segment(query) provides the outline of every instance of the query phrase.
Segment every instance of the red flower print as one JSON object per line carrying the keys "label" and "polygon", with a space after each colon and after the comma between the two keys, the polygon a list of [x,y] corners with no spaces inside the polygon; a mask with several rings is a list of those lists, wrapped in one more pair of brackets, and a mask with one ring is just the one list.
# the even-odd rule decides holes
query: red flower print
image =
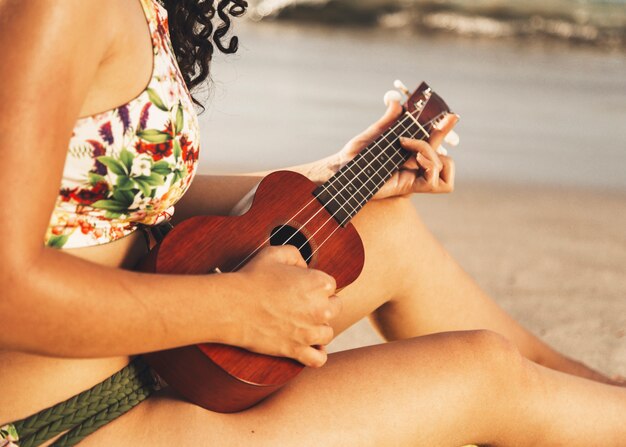
{"label": "red flower print", "polygon": [[87,140],[87,142],[91,144],[93,148],[93,157],[95,158],[106,154],[106,150],[105,148],[99,141],[95,140]]}
{"label": "red flower print", "polygon": [[173,146],[172,141],[167,141],[163,143],[147,143],[140,140],[135,145],[135,150],[141,154],[146,153],[152,156],[154,161],[159,161],[165,157],[169,157],[172,153]]}
{"label": "red flower print", "polygon": [[171,141],[154,145],[153,154],[153,159],[156,161],[161,160],[162,158],[171,156],[172,152],[172,148],[173,146]]}
{"label": "red flower print", "polygon": [[182,158],[187,165],[191,167],[198,159],[199,151],[194,150],[192,142],[188,140],[186,135],[183,135],[180,139],[180,143],[182,151]]}
{"label": "red flower print", "polygon": [[85,189],[81,189],[77,188],[71,191],[70,196],[74,200],[83,205],[89,205],[99,200],[105,199],[108,194],[108,187],[107,183],[101,182],[90,188]]}
{"label": "red flower print", "polygon": [[68,202],[71,198],[72,195],[78,188],[71,189],[67,188],[62,188],[60,191],[60,195],[62,199],[63,202]]}
{"label": "red flower print", "polygon": [[168,120],[162,132],[167,133],[170,137],[174,138],[175,134],[175,128],[171,120]]}

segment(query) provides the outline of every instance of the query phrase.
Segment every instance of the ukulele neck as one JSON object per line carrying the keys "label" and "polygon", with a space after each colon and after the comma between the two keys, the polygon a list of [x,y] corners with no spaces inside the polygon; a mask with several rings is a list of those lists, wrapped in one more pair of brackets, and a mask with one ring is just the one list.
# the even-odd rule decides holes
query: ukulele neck
{"label": "ukulele neck", "polygon": [[407,111],[383,134],[364,149],[352,160],[343,167],[325,183],[316,189],[313,194],[340,225],[345,226],[407,160],[411,156],[411,152],[407,151],[401,147],[399,137],[407,137],[423,140],[428,139],[429,135],[427,131],[412,114]]}

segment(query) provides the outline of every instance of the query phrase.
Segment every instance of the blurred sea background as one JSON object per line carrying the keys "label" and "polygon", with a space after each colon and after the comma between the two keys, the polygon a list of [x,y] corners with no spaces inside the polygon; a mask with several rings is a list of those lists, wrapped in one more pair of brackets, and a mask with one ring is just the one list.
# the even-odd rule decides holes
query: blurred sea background
{"label": "blurred sea background", "polygon": [[235,24],[241,47],[236,57],[221,58],[213,65],[214,81],[208,111],[202,117],[205,132],[206,166],[226,170],[266,169],[315,159],[340,148],[346,140],[376,119],[383,110],[381,99],[397,77],[412,89],[425,79],[461,117],[458,129],[463,145],[453,152],[458,161],[459,178],[592,187],[626,190],[626,0],[437,0],[253,0],[246,21]]}
{"label": "blurred sea background", "polygon": [[[413,200],[430,228],[465,269],[515,317],[558,348],[605,371],[626,375],[626,0],[253,0],[246,19],[234,24],[241,46],[236,56],[218,57],[212,65],[213,80],[205,113],[200,116],[203,148],[199,172],[212,173],[258,171],[303,163],[329,155],[384,113],[383,96],[399,78],[412,90],[425,79],[462,118],[456,129],[461,139],[460,147],[449,150],[457,164],[457,191],[447,196],[418,195]],[[334,350],[378,342],[376,335],[362,324],[338,338]]]}

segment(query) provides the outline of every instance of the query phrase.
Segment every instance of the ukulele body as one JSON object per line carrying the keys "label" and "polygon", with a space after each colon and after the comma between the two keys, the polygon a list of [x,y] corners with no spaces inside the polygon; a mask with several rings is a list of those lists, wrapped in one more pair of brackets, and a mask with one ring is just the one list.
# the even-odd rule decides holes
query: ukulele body
{"label": "ukulele body", "polygon": [[[313,195],[317,185],[298,173],[287,171],[278,171],[269,175],[260,183],[249,211],[239,217],[199,216],[185,220],[176,226],[139,266],[139,270],[164,274],[208,274],[217,270],[225,273],[237,270],[240,263],[262,246],[281,245],[291,238],[288,244],[301,247],[301,253],[311,268],[320,270],[334,277],[339,290],[355,281],[364,266],[364,250],[361,240],[351,223],[341,227],[331,215]],[[193,403],[210,410],[227,413],[240,411],[249,408],[277,390],[301,371],[305,367],[294,360],[258,354],[236,347],[212,343],[207,343],[146,354],[144,358],[168,384]]]}

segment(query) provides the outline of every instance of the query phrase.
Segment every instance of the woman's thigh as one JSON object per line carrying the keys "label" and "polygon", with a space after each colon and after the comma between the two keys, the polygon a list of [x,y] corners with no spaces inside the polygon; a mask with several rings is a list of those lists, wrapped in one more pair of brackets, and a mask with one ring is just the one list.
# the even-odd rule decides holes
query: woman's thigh
{"label": "woman's thigh", "polygon": [[406,197],[369,202],[362,210],[353,222],[362,238],[366,253],[364,270],[358,279],[339,294],[343,297],[343,312],[333,324],[337,334],[366,315],[370,315],[376,327],[387,340],[399,340],[439,332],[485,329],[500,333],[515,343],[526,356],[532,359],[545,358],[553,354],[550,348],[519,324],[490,298],[452,257],[421,220],[411,200]]}
{"label": "woman's thigh", "polygon": [[[505,378],[485,368],[485,362],[489,362],[493,371],[519,357],[505,340],[494,334],[477,331],[434,335],[329,355],[328,364],[319,369],[306,369],[282,390],[257,406],[243,413],[227,415],[208,411],[179,400],[170,392],[162,392],[84,440],[85,447],[120,445],[149,445],[154,447],[176,445],[205,446],[320,446],[370,446],[461,445],[488,439],[492,412],[503,412],[498,403],[507,401],[503,387]],[[474,416],[477,408],[484,408],[479,419]],[[505,380],[517,381],[512,375]]]}

